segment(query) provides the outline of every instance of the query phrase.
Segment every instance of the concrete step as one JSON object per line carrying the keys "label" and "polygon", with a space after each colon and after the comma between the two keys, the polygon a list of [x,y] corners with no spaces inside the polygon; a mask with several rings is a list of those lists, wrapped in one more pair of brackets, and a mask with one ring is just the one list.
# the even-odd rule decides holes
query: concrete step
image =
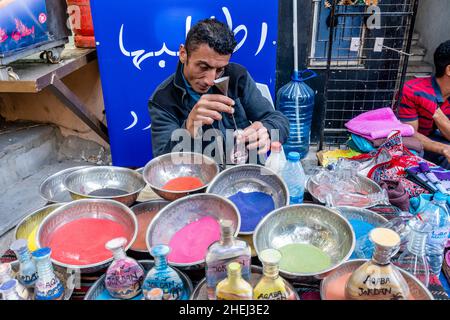
{"label": "concrete step", "polygon": [[421,61],[421,62],[416,61],[412,61],[408,63],[407,74],[412,74],[412,75],[416,74],[420,74],[429,73],[429,74],[433,73],[434,69],[432,65],[426,62]]}
{"label": "concrete step", "polygon": [[61,162],[55,162],[41,167],[28,177],[15,183],[11,183],[0,196],[0,236],[16,226],[23,218],[32,212],[46,205],[46,200],[42,199],[39,194],[39,187],[42,181],[46,179],[49,176],[62,170],[72,167],[84,165],[91,165],[93,164],[84,161],[66,160]]}
{"label": "concrete step", "polygon": [[418,44],[420,39],[420,34],[418,32],[414,31],[412,39],[412,44],[413,46]]}
{"label": "concrete step", "polygon": [[423,61],[426,54],[426,49],[422,47],[415,45],[417,46],[413,46],[411,52],[413,55],[414,56],[410,56],[409,61]]}
{"label": "concrete step", "polygon": [[57,130],[55,127],[47,125],[39,125],[28,123],[6,123],[0,130],[0,189],[7,189],[10,185],[30,176],[39,170],[44,166],[56,160],[57,156],[57,149],[58,141]]}

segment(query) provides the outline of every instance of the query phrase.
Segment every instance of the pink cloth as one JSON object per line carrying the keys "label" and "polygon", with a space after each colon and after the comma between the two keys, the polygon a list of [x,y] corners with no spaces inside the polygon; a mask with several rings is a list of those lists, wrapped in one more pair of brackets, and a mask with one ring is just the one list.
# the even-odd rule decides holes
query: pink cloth
{"label": "pink cloth", "polygon": [[407,137],[414,135],[414,128],[410,125],[401,123],[396,117],[391,108],[382,108],[366,112],[347,122],[345,125],[348,130],[353,133],[361,136],[371,141],[376,139],[385,138],[394,130],[399,130],[402,136]]}

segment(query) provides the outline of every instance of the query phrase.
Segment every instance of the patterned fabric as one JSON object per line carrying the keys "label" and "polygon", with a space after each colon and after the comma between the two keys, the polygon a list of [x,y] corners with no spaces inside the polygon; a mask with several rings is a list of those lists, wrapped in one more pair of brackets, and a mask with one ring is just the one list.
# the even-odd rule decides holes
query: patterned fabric
{"label": "patterned fabric", "polygon": [[434,76],[425,78],[413,79],[405,83],[401,96],[400,102],[398,106],[398,116],[401,121],[408,122],[418,120],[419,124],[419,132],[427,136],[431,135],[436,129],[433,118],[432,118],[437,108],[440,107],[444,114],[450,117],[450,98],[444,101],[440,88]]}

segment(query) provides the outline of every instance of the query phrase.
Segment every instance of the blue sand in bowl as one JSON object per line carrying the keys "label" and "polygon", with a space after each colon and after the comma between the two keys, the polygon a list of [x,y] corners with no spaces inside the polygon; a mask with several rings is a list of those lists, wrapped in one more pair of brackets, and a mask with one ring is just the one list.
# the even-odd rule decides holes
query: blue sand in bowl
{"label": "blue sand in bowl", "polygon": [[[354,219],[350,219],[349,221],[353,228],[354,229],[356,241],[360,238],[369,234],[370,231],[375,228],[375,226],[369,223],[360,220]],[[358,259],[358,256],[353,252],[350,258],[351,259]]]}
{"label": "blue sand in bowl", "polygon": [[260,192],[251,192],[249,193],[239,192],[234,195],[227,198],[232,201],[237,207],[240,213],[241,217],[241,225],[240,232],[253,232],[258,224],[262,218],[275,209],[275,205],[272,197],[266,193]]}

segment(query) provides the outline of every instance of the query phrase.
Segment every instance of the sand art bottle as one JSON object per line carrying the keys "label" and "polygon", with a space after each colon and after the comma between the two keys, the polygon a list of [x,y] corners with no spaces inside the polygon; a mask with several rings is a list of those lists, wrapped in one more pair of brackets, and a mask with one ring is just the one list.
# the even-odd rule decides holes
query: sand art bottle
{"label": "sand art bottle", "polygon": [[163,300],[183,300],[185,290],[183,281],[176,271],[168,265],[167,257],[170,251],[169,247],[165,245],[158,245],[151,248],[150,253],[155,258],[155,265],[148,273],[144,281],[143,288],[144,297],[145,297],[152,288],[161,288],[164,292]]}
{"label": "sand art bottle", "polygon": [[[2,263],[4,264],[0,264],[0,287],[5,283],[9,281],[9,280],[13,280],[13,273],[12,268],[10,263]],[[21,298],[22,300],[26,300],[31,299],[31,295],[28,289],[18,282],[15,286],[15,289],[17,293]],[[1,299],[1,295],[0,293],[0,297]]]}
{"label": "sand art bottle", "polygon": [[38,275],[38,279],[35,285],[35,300],[64,300],[64,287],[60,280],[56,275],[54,271],[52,263],[50,258],[51,254],[51,249],[47,247],[36,250],[32,253],[32,257],[36,264]]}
{"label": "sand art bottle", "polygon": [[4,300],[29,300],[30,295],[26,295],[26,299],[24,296],[19,295],[17,286],[21,285],[20,284],[16,279],[11,279],[3,283],[0,287],[0,293],[3,301]]}
{"label": "sand art bottle", "polygon": [[260,252],[259,258],[263,265],[263,275],[254,289],[253,296],[254,300],[289,300],[293,299],[293,295],[283,278],[279,276],[279,263],[282,257],[280,251],[273,249],[267,249]]}
{"label": "sand art bottle", "polygon": [[35,264],[32,260],[30,252],[28,248],[27,240],[22,239],[18,239],[12,243],[11,248],[15,253],[20,263],[20,267],[18,277],[19,282],[23,285],[28,288],[32,288],[35,284],[38,276]]}
{"label": "sand art bottle", "polygon": [[365,263],[353,272],[346,284],[345,293],[346,298],[352,300],[408,300],[410,294],[408,284],[398,269],[391,262],[391,258],[398,252],[400,245],[400,237],[395,231],[384,228],[375,228],[370,233],[370,240],[374,243],[375,249],[372,259]]}
{"label": "sand art bottle", "polygon": [[234,238],[233,234],[234,230],[232,220],[223,220],[221,223],[221,239],[210,246],[206,256],[206,281],[207,285],[208,299],[213,300],[215,299],[215,290],[218,283],[227,277],[227,265],[232,262],[237,262],[241,264],[242,272],[241,271],[242,276],[246,281],[250,281],[251,275],[251,250],[247,242],[240,240]]}
{"label": "sand art bottle", "polygon": [[236,262],[231,262],[227,267],[227,271],[228,277],[220,282],[218,284],[216,288],[216,296],[217,300],[252,300],[253,294],[253,289],[251,285],[241,277],[241,265]]}
{"label": "sand art bottle", "polygon": [[138,295],[142,292],[142,283],[144,279],[145,272],[141,265],[136,260],[126,256],[124,248],[127,242],[125,238],[121,237],[108,241],[105,246],[108,250],[112,251],[114,259],[113,261],[107,270],[105,280],[105,286],[112,297],[119,299],[131,299]]}

